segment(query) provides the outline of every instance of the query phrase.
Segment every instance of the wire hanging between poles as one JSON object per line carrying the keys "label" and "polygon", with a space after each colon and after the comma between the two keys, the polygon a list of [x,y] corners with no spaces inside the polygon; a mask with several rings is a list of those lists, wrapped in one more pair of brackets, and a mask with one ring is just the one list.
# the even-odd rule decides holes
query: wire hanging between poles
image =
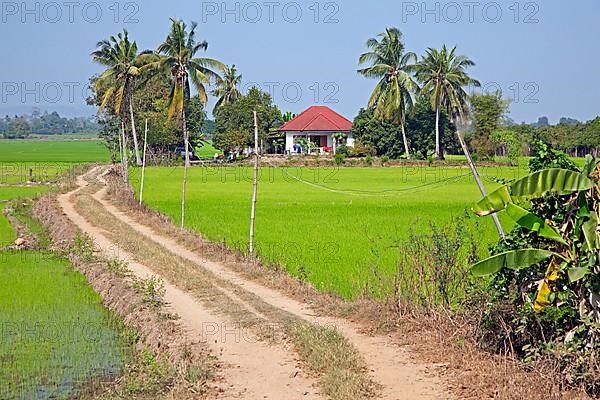
{"label": "wire hanging between poles", "polygon": [[[440,188],[456,182],[473,175],[471,172],[459,176],[442,179],[416,186],[398,189],[389,189],[381,191],[373,192],[351,189],[337,189],[305,180],[288,172],[286,168],[282,168],[287,176],[301,183],[315,188],[333,193],[361,197],[398,197],[423,192]],[[266,160],[265,162],[274,168],[280,168]]]}

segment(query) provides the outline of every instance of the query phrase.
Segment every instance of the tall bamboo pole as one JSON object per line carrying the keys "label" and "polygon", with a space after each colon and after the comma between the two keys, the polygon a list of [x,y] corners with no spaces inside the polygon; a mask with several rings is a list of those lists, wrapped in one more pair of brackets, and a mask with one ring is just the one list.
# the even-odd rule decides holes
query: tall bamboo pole
{"label": "tall bamboo pole", "polygon": [[[484,186],[477,169],[474,163],[470,153],[466,144],[463,137],[457,129],[457,135],[459,139],[461,146],[466,157],[482,196],[487,196],[487,192]],[[505,241],[505,234],[497,215],[492,213],[492,217],[497,230],[501,239]]]}
{"label": "tall bamboo pole", "polygon": [[125,125],[122,121],[121,126],[121,127],[123,150],[122,155],[123,153],[123,177],[125,185],[127,186],[129,182],[128,177],[129,179],[128,172],[128,160],[127,139],[125,133]]}
{"label": "tall bamboo pole", "polygon": [[258,129],[258,122],[257,115],[256,111],[253,112],[254,118],[254,123],[255,127],[254,132],[255,146],[254,150],[255,156],[254,166],[253,183],[253,192],[251,209],[250,226],[249,253],[252,256],[254,253],[254,238],[255,216],[257,197],[258,180],[259,164],[259,152]]}
{"label": "tall bamboo pole", "polygon": [[144,143],[143,155],[142,166],[141,178],[140,189],[139,203],[141,207],[143,200],[143,191],[144,187],[145,171],[146,162],[147,144],[148,125],[148,121],[146,118],[145,122]]}

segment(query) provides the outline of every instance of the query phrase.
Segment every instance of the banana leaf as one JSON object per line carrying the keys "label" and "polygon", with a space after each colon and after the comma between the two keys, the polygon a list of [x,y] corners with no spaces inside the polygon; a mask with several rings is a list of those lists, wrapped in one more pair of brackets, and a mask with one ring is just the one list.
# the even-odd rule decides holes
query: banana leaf
{"label": "banana leaf", "polygon": [[518,225],[525,229],[536,232],[538,236],[564,244],[566,243],[562,236],[556,229],[549,225],[542,219],[536,215],[514,204],[511,203],[507,205],[506,212]]}
{"label": "banana leaf", "polygon": [[553,256],[561,256],[553,252],[539,249],[524,249],[522,250],[510,251],[491,257],[476,264],[471,267],[472,274],[477,277],[482,277],[494,274],[500,271],[504,268],[508,268],[516,270],[525,269],[548,259]]}
{"label": "banana leaf", "polygon": [[548,193],[552,193],[560,195],[568,195],[579,191],[588,190],[593,187],[593,182],[586,176],[578,172],[562,169],[547,169],[535,173],[521,179],[513,183],[510,188],[511,197],[515,200],[538,198]]}
{"label": "banana leaf", "polygon": [[479,216],[481,217],[493,214],[500,211],[504,210],[508,204],[512,202],[510,194],[507,186],[503,186],[495,191],[489,194],[480,201],[473,207],[473,211]]}
{"label": "banana leaf", "polygon": [[587,246],[589,250],[597,250],[599,246],[598,235],[598,217],[596,212],[591,211],[589,214],[589,219],[585,222],[581,226],[585,240]]}
{"label": "banana leaf", "polygon": [[589,268],[587,267],[576,267],[569,269],[568,272],[569,281],[572,283],[576,282],[584,278],[589,272]]}
{"label": "banana leaf", "polygon": [[592,155],[588,154],[586,157],[585,164],[582,172],[584,176],[590,176],[595,169],[597,164],[597,162],[595,159]]}

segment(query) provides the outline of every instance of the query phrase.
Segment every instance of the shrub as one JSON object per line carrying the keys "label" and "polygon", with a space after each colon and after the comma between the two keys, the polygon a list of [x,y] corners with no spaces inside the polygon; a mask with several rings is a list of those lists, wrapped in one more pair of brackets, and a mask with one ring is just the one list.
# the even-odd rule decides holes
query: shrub
{"label": "shrub", "polygon": [[390,161],[390,158],[387,156],[383,156],[382,158],[381,156],[381,161],[382,165],[384,165]]}
{"label": "shrub", "polygon": [[342,154],[339,153],[334,156],[334,157],[336,165],[341,165],[343,164],[345,160],[345,156]]}
{"label": "shrub", "polygon": [[372,166],[373,162],[373,157],[369,155],[365,158],[365,162],[368,166]]}
{"label": "shrub", "polygon": [[365,144],[357,140],[355,142],[353,147],[349,149],[349,153],[348,155],[352,157],[363,157],[372,156],[376,155],[376,151],[373,145]]}
{"label": "shrub", "polygon": [[164,282],[161,278],[154,276],[144,279],[134,278],[132,287],[140,294],[143,296],[144,302],[157,307],[164,303],[163,299],[166,292]]}
{"label": "shrub", "polygon": [[349,155],[349,149],[347,145],[343,144],[341,145],[339,145],[336,149],[336,155],[340,155],[347,156]]}
{"label": "shrub", "polygon": [[[456,219],[441,227],[431,221],[427,233],[421,233],[420,229],[415,230],[411,229],[407,240],[400,243],[400,258],[396,280],[396,291],[397,303],[401,308],[405,305],[416,306],[426,310],[431,310],[441,307],[450,308],[459,306],[466,297],[468,286],[469,266],[476,259],[479,252],[478,237],[478,224],[469,217],[465,216]],[[420,225],[416,222],[413,226]]]}
{"label": "shrub", "polygon": [[127,263],[117,258],[113,258],[115,259],[108,260],[106,263],[107,270],[116,275],[122,277],[126,277],[131,275],[131,272]]}
{"label": "shrub", "polygon": [[[511,233],[492,250],[494,256],[475,265],[472,269],[477,276],[491,276],[486,291],[488,297],[481,324],[481,341],[487,348],[501,352],[509,352],[528,362],[538,362],[542,365],[552,364],[561,369],[563,385],[585,389],[593,396],[600,396],[600,385],[595,378],[600,371],[598,360],[600,356],[600,294],[600,244],[598,216],[600,197],[597,191],[600,166],[590,155],[582,172],[562,153],[541,143],[530,165],[532,175],[506,186],[504,201],[493,204],[498,192],[492,193],[474,208],[480,215],[501,210],[515,219],[516,226]],[[530,203],[514,204],[526,193]],[[540,175],[533,172],[545,171]]]}
{"label": "shrub", "polygon": [[75,239],[70,249],[70,251],[81,258],[85,262],[91,262],[95,260],[94,251],[95,245],[92,237],[86,233],[82,234],[78,232],[75,237]]}

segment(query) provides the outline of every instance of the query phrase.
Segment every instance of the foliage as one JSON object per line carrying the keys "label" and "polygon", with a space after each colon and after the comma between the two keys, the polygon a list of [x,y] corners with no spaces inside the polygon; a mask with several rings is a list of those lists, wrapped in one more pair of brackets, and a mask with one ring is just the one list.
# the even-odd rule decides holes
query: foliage
{"label": "foliage", "polygon": [[480,157],[487,159],[492,159],[495,155],[499,143],[494,140],[494,133],[498,130],[501,120],[507,112],[509,103],[501,98],[501,92],[493,94],[476,94],[471,97],[471,102],[474,132],[471,138],[471,144]]}
{"label": "foliage", "polygon": [[85,262],[91,262],[95,260],[94,250],[95,246],[93,238],[87,233],[82,234],[79,232],[75,235],[75,239],[69,251],[81,258]]}
{"label": "foliage", "polygon": [[[400,127],[396,124],[380,120],[374,116],[374,111],[369,109],[361,109],[354,120],[352,130],[353,137],[363,143],[373,146],[377,155],[380,156],[386,155],[392,158],[399,158],[404,152]],[[341,151],[338,147],[337,152]]]}
{"label": "foliage", "polygon": [[24,139],[32,133],[32,129],[31,125],[25,117],[15,115],[12,119],[8,116],[6,116],[2,124],[3,129],[2,132],[3,137],[9,139]]}
{"label": "foliage", "polygon": [[464,299],[467,293],[469,281],[469,266],[477,256],[479,252],[479,243],[477,239],[478,225],[472,223],[466,215],[441,226],[431,221],[426,232],[410,229],[408,239],[400,243],[400,261],[398,266],[396,294],[399,306],[407,305],[416,306],[429,310],[433,310],[441,306],[446,308],[457,307]]}
{"label": "foliage", "polygon": [[337,166],[342,165],[345,161],[345,155],[341,153],[337,153],[336,155],[335,153],[334,159]]}
{"label": "foliage", "polygon": [[336,149],[336,155],[342,155],[346,157],[350,155],[350,151],[349,147],[345,144],[341,144],[343,145],[339,145]]}
{"label": "foliage", "polygon": [[258,123],[259,127],[259,140],[266,140],[270,129],[280,116],[281,114],[278,108],[273,104],[271,95],[255,87],[251,87],[247,94],[239,98],[236,102],[229,104],[225,104],[218,108],[214,114],[216,127],[213,142],[215,147],[222,150],[232,152],[239,152],[244,146],[251,145],[254,141],[254,122],[253,111],[257,112]]}
{"label": "foliage", "polygon": [[166,291],[165,285],[163,280],[159,277],[155,276],[152,276],[144,279],[133,277],[132,282],[133,280],[132,286],[143,298],[145,302],[153,306],[158,307],[164,304],[164,298]]}
{"label": "foliage", "polygon": [[180,129],[175,122],[169,117],[168,112],[169,99],[171,88],[170,82],[161,75],[153,75],[137,88],[133,96],[134,106],[137,112],[136,119],[138,126],[144,126],[146,120],[148,120],[148,144],[150,148],[155,150],[172,145],[178,145],[182,144],[183,136]]}
{"label": "foliage", "polygon": [[[407,118],[407,134],[411,147],[411,151],[418,159],[427,159],[430,153],[435,153],[435,120],[436,116],[435,111],[432,110],[427,98],[422,95],[414,106],[410,111]],[[443,109],[440,113],[439,127],[440,143],[442,150],[456,154],[459,148],[456,136],[456,128],[449,120],[446,113]]]}
{"label": "foliage", "polygon": [[24,138],[31,134],[52,135],[82,133],[98,133],[99,127],[92,118],[84,117],[79,117],[71,118],[61,117],[59,113],[55,111],[50,113],[46,111],[42,113],[36,109],[29,115],[16,115],[12,117],[7,115],[3,118],[0,118],[0,134],[7,138]]}
{"label": "foliage", "polygon": [[[456,54],[456,47],[449,50],[445,45],[439,50],[430,47],[423,58],[417,65],[416,76],[422,86],[421,93],[427,95],[430,100],[432,109],[436,111],[436,121],[439,120],[441,110],[445,110],[451,121],[463,120],[468,112],[468,96],[465,89],[468,86],[480,86],[479,81],[470,77],[466,72],[467,68],[474,66],[475,62],[464,56]],[[441,147],[441,138],[439,129],[436,129],[436,143],[435,156],[439,159],[443,158],[443,153]]]}
{"label": "foliage", "polygon": [[494,131],[490,137],[492,141],[501,147],[502,154],[507,157],[508,160],[511,165],[518,165],[519,158],[523,155],[523,143],[519,139],[514,131],[506,129]]}
{"label": "foliage", "polygon": [[[374,111],[361,109],[354,120],[352,133],[355,138],[362,143],[373,146],[377,156],[387,156],[394,159],[398,159],[405,153],[402,144],[402,137],[401,130],[398,125],[382,121],[374,117]],[[410,147],[410,153],[420,159],[426,159],[429,153],[435,151],[435,113],[431,108],[429,101],[425,96],[421,96],[406,116],[406,133]],[[446,114],[442,109],[440,117],[440,132],[442,147],[445,151],[455,152],[459,149],[455,134],[456,128],[449,121]]]}
{"label": "foliage", "polygon": [[369,144],[365,144],[360,141],[356,140],[353,147],[348,148],[350,156],[355,157],[363,157],[372,156],[376,155],[375,147]]}
{"label": "foliage", "polygon": [[581,122],[572,124],[546,125],[537,126],[524,124],[510,126],[510,129],[515,131],[523,143],[533,144],[538,141],[542,141],[549,144],[554,148],[566,151],[573,151],[579,155],[589,152],[594,149],[600,148],[600,116],[587,122]]}
{"label": "foliage", "polygon": [[374,110],[374,116],[380,120],[387,121],[400,125],[404,147],[407,157],[410,158],[409,148],[404,129],[406,110],[413,106],[413,95],[419,88],[411,73],[417,60],[416,53],[406,52],[402,34],[397,28],[388,28],[376,38],[369,39],[366,44],[369,51],[361,55],[359,59],[359,65],[370,63],[368,67],[357,70],[362,76],[379,80],[369,99],[368,108]]}
{"label": "foliage", "polygon": [[206,112],[201,98],[197,95],[191,97],[186,106],[187,127],[190,135],[189,139],[192,147],[196,147],[200,145],[204,137],[203,137],[202,133],[204,122],[206,119]]}
{"label": "foliage", "polygon": [[[592,377],[599,367],[592,360],[600,354],[597,337],[600,320],[600,260],[599,256],[600,244],[598,217],[600,198],[598,191],[600,167],[592,157],[588,156],[585,167],[579,172],[563,154],[539,143],[537,155],[530,163],[533,174],[498,189],[477,204],[475,211],[481,215],[502,211],[516,221],[516,226],[504,242],[500,242],[494,250],[495,255],[473,266],[473,273],[478,276],[492,275],[489,285],[490,301],[483,320],[484,343],[496,349],[509,349],[529,362],[551,356],[558,359],[566,384],[585,387],[592,395],[600,395],[600,388]],[[526,200],[530,206],[528,210],[517,205],[527,206]]]}
{"label": "foliage", "polygon": [[542,170],[556,168],[577,171],[576,165],[562,152],[553,148],[547,144],[541,141],[536,141],[533,143],[534,149],[534,157],[531,158],[529,162],[529,167],[532,172],[537,172]]}
{"label": "foliage", "polygon": [[230,104],[238,100],[242,95],[239,88],[242,78],[242,74],[238,75],[235,65],[230,66],[226,66],[224,70],[222,79],[218,80],[211,94],[217,98],[217,101],[212,112],[214,113],[220,106]]}

